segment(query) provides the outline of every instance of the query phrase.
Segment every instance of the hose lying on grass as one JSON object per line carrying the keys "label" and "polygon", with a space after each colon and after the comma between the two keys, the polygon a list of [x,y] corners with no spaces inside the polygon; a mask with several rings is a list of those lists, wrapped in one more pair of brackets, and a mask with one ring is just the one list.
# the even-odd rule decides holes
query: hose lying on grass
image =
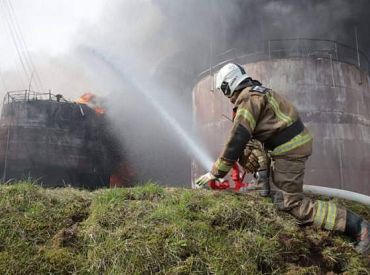
{"label": "hose lying on grass", "polygon": [[344,199],[361,203],[370,206],[370,197],[365,195],[345,190],[338,189],[319,186],[308,185],[304,185],[303,188],[304,192],[309,193],[334,197],[340,198]]}

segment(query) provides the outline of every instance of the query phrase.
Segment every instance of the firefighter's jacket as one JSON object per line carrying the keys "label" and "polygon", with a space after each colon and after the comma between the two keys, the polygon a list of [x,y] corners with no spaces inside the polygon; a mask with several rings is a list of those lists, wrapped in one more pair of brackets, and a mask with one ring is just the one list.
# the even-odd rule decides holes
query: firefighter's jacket
{"label": "firefighter's jacket", "polygon": [[220,156],[214,164],[211,173],[217,177],[225,177],[234,164],[241,156],[248,141],[252,138],[261,141],[270,152],[273,157],[288,157],[293,158],[311,154],[312,142],[312,136],[304,126],[295,107],[283,97],[272,90],[261,86],[246,87],[240,94],[237,99],[234,108],[236,114],[230,136]]}

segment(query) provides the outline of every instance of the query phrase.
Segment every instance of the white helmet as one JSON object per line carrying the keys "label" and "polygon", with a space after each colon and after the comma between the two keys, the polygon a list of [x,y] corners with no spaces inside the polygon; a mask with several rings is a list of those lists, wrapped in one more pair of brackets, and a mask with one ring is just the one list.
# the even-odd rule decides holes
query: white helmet
{"label": "white helmet", "polygon": [[221,68],[217,74],[216,79],[216,89],[217,89],[221,90],[224,94],[226,96],[230,98],[234,93],[235,90],[241,82],[248,78],[250,78],[246,73],[243,67],[237,64],[233,63],[228,63]]}

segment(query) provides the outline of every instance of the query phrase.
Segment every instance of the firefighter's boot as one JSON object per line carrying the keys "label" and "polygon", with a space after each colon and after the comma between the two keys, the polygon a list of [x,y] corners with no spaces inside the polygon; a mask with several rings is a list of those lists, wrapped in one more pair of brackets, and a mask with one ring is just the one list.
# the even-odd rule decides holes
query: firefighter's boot
{"label": "firefighter's boot", "polygon": [[357,238],[358,242],[355,247],[355,248],[358,252],[363,254],[366,255],[370,254],[370,223],[367,221],[363,220],[362,224],[361,225],[361,232],[358,236]]}
{"label": "firefighter's boot", "polygon": [[261,170],[256,173],[257,182],[258,190],[259,195],[263,197],[268,197],[270,194],[269,175],[267,170]]}
{"label": "firefighter's boot", "polygon": [[370,223],[351,211],[347,211],[346,225],[345,232],[347,235],[356,239],[355,250],[360,253],[366,255],[370,254]]}

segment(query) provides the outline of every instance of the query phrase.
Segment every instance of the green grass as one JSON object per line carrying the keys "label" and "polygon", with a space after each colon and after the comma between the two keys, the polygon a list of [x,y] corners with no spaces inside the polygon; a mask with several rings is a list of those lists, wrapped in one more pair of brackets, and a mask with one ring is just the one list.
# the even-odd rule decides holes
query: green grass
{"label": "green grass", "polygon": [[[163,188],[151,183],[128,189],[105,189],[92,192],[76,190],[71,188],[49,189],[42,188],[27,182],[21,182],[16,184],[0,186],[0,274],[204,274],[325,274],[329,272],[352,274],[370,274],[370,260],[354,252],[348,240],[339,233],[316,230],[312,227],[299,227],[294,218],[287,214],[277,211],[268,199],[262,199],[253,195],[239,195],[222,192],[168,188]],[[370,208],[361,205],[343,201],[339,202],[370,219]]]}

